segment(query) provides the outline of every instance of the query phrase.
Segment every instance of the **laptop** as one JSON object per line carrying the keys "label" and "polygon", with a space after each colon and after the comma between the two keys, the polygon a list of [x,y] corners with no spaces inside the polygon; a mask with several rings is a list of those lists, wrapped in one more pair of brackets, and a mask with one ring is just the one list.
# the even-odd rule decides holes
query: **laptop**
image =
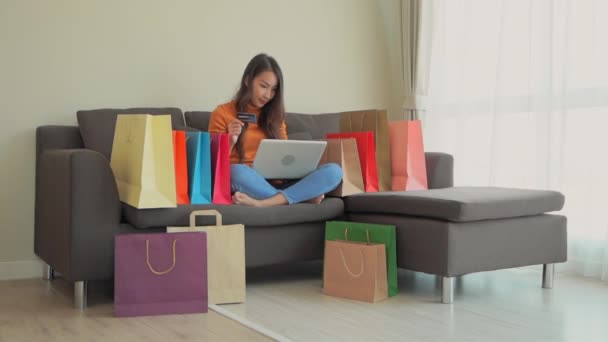
{"label": "laptop", "polygon": [[299,179],[304,177],[316,169],[327,145],[327,141],[293,140],[263,139],[259,145],[256,156],[253,163],[253,168],[266,179]]}

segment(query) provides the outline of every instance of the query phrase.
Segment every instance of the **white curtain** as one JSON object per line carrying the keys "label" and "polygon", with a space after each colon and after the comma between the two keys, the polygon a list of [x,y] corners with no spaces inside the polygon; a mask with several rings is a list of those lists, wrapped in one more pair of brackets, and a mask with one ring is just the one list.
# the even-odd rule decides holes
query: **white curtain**
{"label": "white curtain", "polygon": [[400,0],[401,52],[401,78],[403,89],[401,104],[403,115],[400,119],[412,120],[417,119],[424,115],[426,108],[426,98],[428,90],[429,64],[430,58],[433,27],[433,17],[432,2],[421,0]]}
{"label": "white curtain", "polygon": [[557,269],[608,281],[608,162],[608,0],[437,0],[435,4],[434,35],[430,70],[428,106],[425,121],[425,149],[449,152],[455,156],[455,181],[457,185],[501,186],[558,190],[565,194],[566,204],[561,213],[568,217],[568,262]]}

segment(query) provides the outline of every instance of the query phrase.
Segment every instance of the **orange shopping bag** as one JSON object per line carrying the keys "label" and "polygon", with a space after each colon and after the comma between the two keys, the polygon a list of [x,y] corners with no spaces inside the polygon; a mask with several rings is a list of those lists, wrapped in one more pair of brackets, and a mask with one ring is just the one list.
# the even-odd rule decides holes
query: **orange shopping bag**
{"label": "orange shopping bag", "polygon": [[418,120],[407,120],[405,121],[399,121],[389,122],[389,128],[391,159],[392,186],[391,187],[393,191],[410,190],[423,190],[428,189],[425,156],[423,144],[421,122]]}
{"label": "orange shopping bag", "polygon": [[189,204],[190,202],[188,191],[188,177],[187,164],[186,141],[186,136],[185,131],[173,131],[174,162],[176,186],[177,204]]}

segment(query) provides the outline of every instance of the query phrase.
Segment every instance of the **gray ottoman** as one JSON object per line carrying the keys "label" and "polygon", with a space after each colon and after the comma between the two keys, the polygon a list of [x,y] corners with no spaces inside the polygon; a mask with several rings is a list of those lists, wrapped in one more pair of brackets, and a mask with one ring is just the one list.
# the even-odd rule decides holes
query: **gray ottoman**
{"label": "gray ottoman", "polygon": [[442,302],[450,304],[453,300],[453,277],[471,273],[516,267],[543,264],[543,288],[551,288],[553,281],[553,264],[567,261],[567,221],[565,216],[545,214],[549,212],[560,210],[565,202],[562,193],[551,191],[482,187],[453,187],[424,191],[369,193],[345,197],[345,210],[350,221],[397,225],[397,267],[442,276]]}

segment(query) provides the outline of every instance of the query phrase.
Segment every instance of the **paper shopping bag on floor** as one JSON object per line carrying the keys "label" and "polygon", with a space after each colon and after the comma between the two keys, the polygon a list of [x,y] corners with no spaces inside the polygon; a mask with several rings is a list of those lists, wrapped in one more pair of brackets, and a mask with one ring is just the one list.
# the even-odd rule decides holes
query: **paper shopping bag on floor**
{"label": "paper shopping bag on floor", "polygon": [[386,256],[386,264],[388,281],[388,295],[392,297],[398,293],[397,274],[397,259],[396,236],[396,227],[392,225],[386,225],[362,223],[338,221],[327,221],[325,231],[325,240],[331,241],[338,240],[343,240],[363,242],[368,242],[385,244]]}
{"label": "paper shopping bag on floor", "polygon": [[423,144],[421,122],[417,120],[389,122],[389,130],[391,151],[392,191],[415,190],[424,190],[428,189],[425,154]]}
{"label": "paper shopping bag on floor", "polygon": [[171,121],[170,115],[120,114],[117,118],[114,135],[110,165],[116,181],[120,200],[136,208],[153,208],[176,207],[176,190]]}
{"label": "paper shopping bag on floor", "polygon": [[363,132],[370,131],[374,133],[375,140],[376,156],[379,186],[379,191],[391,191],[391,173],[390,148],[388,126],[388,118],[386,110],[366,110],[362,111],[343,112],[340,116],[340,132]]}
{"label": "paper shopping bag on floor", "polygon": [[231,189],[230,138],[229,134],[225,133],[219,134],[211,134],[211,156],[212,178],[212,200],[213,204],[232,204]]}
{"label": "paper shopping bag on floor", "polygon": [[[240,224],[226,225],[222,225],[222,216],[217,210],[202,210],[198,211],[193,211],[190,215],[190,227],[167,227],[167,233],[195,231],[202,231],[207,233],[208,248],[208,272],[209,304],[241,303],[245,301],[246,292],[245,273],[245,258],[244,225]],[[196,226],[196,216],[215,216],[216,220],[216,226]]]}
{"label": "paper shopping bag on floor", "polygon": [[210,135],[206,132],[186,132],[187,142],[187,149],[189,192],[191,204],[212,204],[211,192],[212,188],[211,181],[211,162]]}
{"label": "paper shopping bag on floor", "polygon": [[342,169],[343,176],[342,181],[339,186],[327,195],[340,197],[365,192],[357,148],[356,141],[353,137],[348,139],[327,139],[327,146],[320,160],[319,165],[330,163],[337,163]]}
{"label": "paper shopping bag on floor", "polygon": [[333,133],[327,134],[327,139],[340,138],[355,138],[357,146],[365,190],[367,192],[378,192],[378,175],[376,159],[375,142],[373,132],[352,132],[350,133]]}
{"label": "paper shopping bag on floor", "polygon": [[115,236],[115,268],[114,309],[115,315],[119,317],[170,314],[199,313],[208,311],[207,288],[207,242],[205,233],[185,233],[175,234],[153,233],[151,234],[124,234]]}
{"label": "paper shopping bag on floor", "polygon": [[189,204],[190,202],[188,192],[188,175],[187,164],[186,141],[186,133],[183,131],[173,131],[174,160],[176,187],[177,204]]}
{"label": "paper shopping bag on floor", "polygon": [[363,243],[348,241],[326,241],[324,257],[323,294],[369,302],[375,302],[387,298],[387,286],[385,246],[383,244]]}

